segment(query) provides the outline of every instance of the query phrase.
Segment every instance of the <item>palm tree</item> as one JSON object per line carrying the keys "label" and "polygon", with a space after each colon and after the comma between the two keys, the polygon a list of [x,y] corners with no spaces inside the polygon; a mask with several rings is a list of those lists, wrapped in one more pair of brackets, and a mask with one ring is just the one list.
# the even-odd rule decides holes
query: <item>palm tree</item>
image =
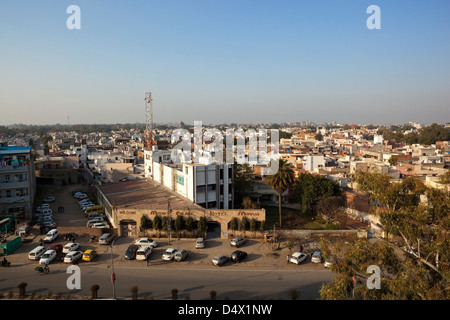
{"label": "palm tree", "polygon": [[285,160],[279,158],[279,167],[277,172],[273,175],[265,177],[266,183],[273,189],[278,193],[279,199],[279,224],[281,228],[281,224],[282,226],[281,216],[282,200],[281,202],[282,193],[289,189],[293,184],[295,179],[295,175],[293,170],[292,165]]}

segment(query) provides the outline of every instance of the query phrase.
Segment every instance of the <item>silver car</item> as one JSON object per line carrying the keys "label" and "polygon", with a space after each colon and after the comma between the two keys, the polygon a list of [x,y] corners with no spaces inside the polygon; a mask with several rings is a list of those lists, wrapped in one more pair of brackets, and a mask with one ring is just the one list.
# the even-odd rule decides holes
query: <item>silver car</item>
{"label": "silver car", "polygon": [[174,256],[174,260],[177,261],[183,261],[188,255],[189,254],[187,250],[186,250],[181,249],[177,251]]}
{"label": "silver car", "polygon": [[322,256],[320,251],[314,251],[311,257],[311,262],[314,263],[322,263]]}
{"label": "silver car", "polygon": [[238,237],[236,237],[232,239],[230,243],[231,247],[232,246],[238,247],[242,245],[247,241],[244,238]]}

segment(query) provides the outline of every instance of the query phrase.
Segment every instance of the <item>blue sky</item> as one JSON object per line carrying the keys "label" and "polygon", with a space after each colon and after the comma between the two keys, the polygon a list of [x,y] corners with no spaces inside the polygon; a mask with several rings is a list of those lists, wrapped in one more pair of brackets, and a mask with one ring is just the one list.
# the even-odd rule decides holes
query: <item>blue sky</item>
{"label": "blue sky", "polygon": [[[67,123],[68,115],[71,123],[143,123],[145,119],[144,95],[147,90],[153,93],[154,122],[202,121],[206,123],[249,123],[305,121],[351,123],[404,123],[410,121],[425,123],[450,121],[450,2],[446,0],[423,1],[345,0],[288,1],[246,0],[178,0],[164,1],[42,0],[38,1],[0,0],[0,125],[16,123],[39,124]],[[70,30],[66,28],[67,7],[74,4],[81,8],[81,30]],[[381,30],[368,30],[366,8],[373,3],[381,8]]]}

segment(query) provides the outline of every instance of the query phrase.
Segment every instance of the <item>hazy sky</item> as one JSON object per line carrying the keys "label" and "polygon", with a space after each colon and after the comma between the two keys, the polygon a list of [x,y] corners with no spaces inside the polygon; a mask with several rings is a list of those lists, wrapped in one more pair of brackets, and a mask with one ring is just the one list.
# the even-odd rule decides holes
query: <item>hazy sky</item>
{"label": "hazy sky", "polygon": [[[49,1],[0,0],[0,125],[17,123],[36,124],[66,124],[68,115],[71,123],[145,123],[145,91],[152,91],[154,122],[172,122],[201,120],[205,123],[247,123],[304,121],[352,123],[404,123],[410,121],[425,123],[450,121],[450,0],[423,1],[379,0],[281,0],[165,0],[151,1],[55,0]],[[69,30],[66,25],[69,15],[65,10],[73,3],[81,8],[81,30]],[[381,30],[369,30],[366,25],[369,15],[366,10],[373,3],[381,8]]]}

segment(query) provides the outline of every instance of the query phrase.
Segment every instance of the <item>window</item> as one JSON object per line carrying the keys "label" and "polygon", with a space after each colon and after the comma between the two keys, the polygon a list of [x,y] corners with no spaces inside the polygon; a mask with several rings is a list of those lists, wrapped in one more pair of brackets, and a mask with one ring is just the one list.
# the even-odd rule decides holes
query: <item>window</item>
{"label": "window", "polygon": [[7,198],[11,197],[11,190],[6,190],[6,196]]}
{"label": "window", "polygon": [[205,192],[206,188],[205,190],[205,186],[198,186],[197,188],[197,192]]}
{"label": "window", "polygon": [[5,175],[4,178],[4,182],[6,183],[10,181],[10,175]]}
{"label": "window", "polygon": [[224,174],[224,169],[220,169],[220,179],[223,180]]}
{"label": "window", "polygon": [[207,188],[208,191],[215,191],[216,189],[216,185],[214,184],[215,185],[210,184],[212,185],[208,185]]}

